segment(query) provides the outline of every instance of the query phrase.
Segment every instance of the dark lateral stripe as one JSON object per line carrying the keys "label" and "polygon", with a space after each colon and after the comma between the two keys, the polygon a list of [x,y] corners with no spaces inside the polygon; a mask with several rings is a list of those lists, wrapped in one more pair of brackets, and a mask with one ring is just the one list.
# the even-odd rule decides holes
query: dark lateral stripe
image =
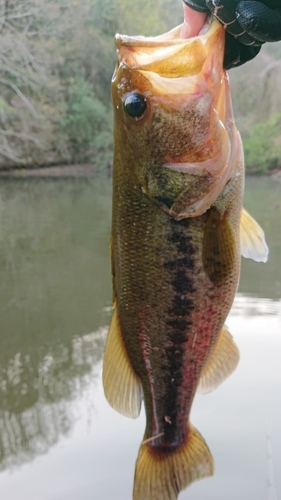
{"label": "dark lateral stripe", "polygon": [[185,234],[187,224],[186,221],[175,222],[171,220],[170,226],[171,230],[168,239],[171,249],[171,255],[173,257],[164,264],[165,269],[169,270],[170,274],[170,280],[173,290],[173,299],[166,313],[166,332],[167,346],[165,352],[165,366],[162,367],[165,374],[165,394],[163,404],[165,415],[169,417],[164,423],[164,436],[159,439],[157,445],[159,448],[169,446],[172,448],[179,446],[185,438],[186,428],[186,419],[179,410],[179,402],[181,399],[181,394],[183,378],[183,360],[185,353],[185,348],[189,333],[192,324],[190,316],[194,309],[195,305],[192,297],[196,289],[192,274],[194,267],[194,256],[195,252],[191,237]]}

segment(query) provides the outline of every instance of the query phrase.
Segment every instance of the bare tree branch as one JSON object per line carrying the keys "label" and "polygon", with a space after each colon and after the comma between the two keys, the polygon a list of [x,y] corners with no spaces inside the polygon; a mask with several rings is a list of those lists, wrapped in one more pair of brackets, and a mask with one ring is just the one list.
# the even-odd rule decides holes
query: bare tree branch
{"label": "bare tree branch", "polygon": [[0,136],[9,137],[15,137],[33,142],[35,144],[38,146],[42,147],[45,145],[43,141],[37,137],[30,135],[32,134],[27,134],[23,132],[18,133],[13,131],[9,131],[1,129],[0,130]]}
{"label": "bare tree branch", "polygon": [[27,106],[32,112],[34,114],[36,113],[34,107],[30,101],[28,99],[20,90],[15,84],[5,79],[1,78],[0,79],[0,83],[2,83],[12,88],[17,94],[25,103]]}

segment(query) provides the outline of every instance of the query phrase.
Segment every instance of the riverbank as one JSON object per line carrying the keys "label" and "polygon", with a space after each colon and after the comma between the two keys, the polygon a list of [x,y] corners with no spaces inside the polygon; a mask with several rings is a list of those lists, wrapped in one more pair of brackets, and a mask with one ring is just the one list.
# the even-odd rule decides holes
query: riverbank
{"label": "riverbank", "polygon": [[[41,177],[91,177],[95,175],[98,171],[97,167],[93,164],[76,164],[72,165],[65,165],[35,168],[29,169],[31,168],[20,168],[0,170],[0,177],[14,177],[18,178]],[[106,170],[107,174],[112,172],[109,166]]]}
{"label": "riverbank", "polygon": [[[70,177],[92,177],[101,172],[106,174],[109,179],[112,174],[112,169],[110,164],[108,163],[106,168],[101,171],[93,164],[78,164],[68,165],[50,166],[35,168],[15,168],[0,170],[0,177],[26,178],[43,177],[57,178]],[[264,176],[269,177],[274,181],[281,182],[281,170],[271,173],[256,174],[246,173],[247,176],[262,177]]]}

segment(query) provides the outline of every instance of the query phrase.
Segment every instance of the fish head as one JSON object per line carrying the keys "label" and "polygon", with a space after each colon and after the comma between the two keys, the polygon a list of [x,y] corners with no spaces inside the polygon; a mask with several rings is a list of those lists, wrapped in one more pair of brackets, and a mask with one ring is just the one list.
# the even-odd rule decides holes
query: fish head
{"label": "fish head", "polygon": [[232,150],[234,123],[227,75],[223,68],[225,31],[217,20],[211,18],[200,36],[189,39],[180,38],[181,25],[166,34],[156,37],[132,37],[116,34],[117,63],[112,82],[112,92],[115,117],[115,148],[116,168],[125,169],[124,174],[133,177],[140,185],[143,193],[160,205],[162,209],[177,219],[202,214],[208,209],[228,180],[233,166],[233,154]]}

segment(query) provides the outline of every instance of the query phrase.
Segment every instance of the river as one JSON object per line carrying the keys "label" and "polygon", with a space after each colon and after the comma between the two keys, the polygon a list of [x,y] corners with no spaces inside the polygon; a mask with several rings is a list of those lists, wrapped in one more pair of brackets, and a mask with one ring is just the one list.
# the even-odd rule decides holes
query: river
{"label": "river", "polygon": [[[135,461],[144,430],[144,415],[133,421],[116,413],[105,401],[101,384],[101,367],[104,344],[111,313],[111,293],[109,243],[111,216],[111,185],[108,179],[97,176],[91,178],[1,179],[0,194],[0,499],[8,500],[131,500]],[[179,496],[179,500],[275,500],[281,496],[281,185],[267,178],[247,178],[246,183],[245,206],[263,227],[270,251],[269,262],[264,265],[243,259],[240,286],[227,324],[240,350],[241,360],[235,373],[213,393],[195,398],[191,420],[207,441],[215,460],[216,468],[214,477],[193,484]]]}

